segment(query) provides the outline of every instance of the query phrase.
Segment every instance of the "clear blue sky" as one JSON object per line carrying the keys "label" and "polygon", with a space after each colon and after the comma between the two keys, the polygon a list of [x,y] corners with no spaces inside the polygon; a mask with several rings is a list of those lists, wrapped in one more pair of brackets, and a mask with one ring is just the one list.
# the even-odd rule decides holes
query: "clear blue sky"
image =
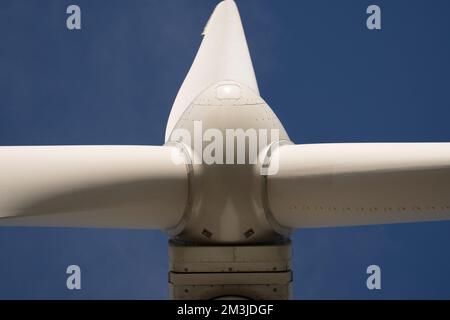
{"label": "clear blue sky", "polygon": [[[407,142],[450,141],[450,2],[446,0],[375,0],[284,0],[240,0],[239,5],[262,95],[282,120],[291,138],[298,143],[339,142]],[[70,0],[1,0],[0,5],[0,145],[123,144],[162,145],[166,120],[177,91],[193,59],[201,39],[200,34],[217,1],[199,0]],[[23,298],[117,298],[167,298],[167,238],[162,232],[73,229],[0,228],[0,299]],[[362,298],[366,299],[391,298],[450,298],[450,222],[350,228],[299,230],[294,236],[295,298]],[[73,32],[65,29],[66,6],[77,3],[82,9],[82,30]],[[365,269],[369,264],[379,264],[382,270],[382,291],[367,291]],[[382,31],[368,31],[365,25],[366,7],[377,3],[382,9]],[[67,291],[65,268],[71,264],[79,264],[82,270],[82,291]]]}

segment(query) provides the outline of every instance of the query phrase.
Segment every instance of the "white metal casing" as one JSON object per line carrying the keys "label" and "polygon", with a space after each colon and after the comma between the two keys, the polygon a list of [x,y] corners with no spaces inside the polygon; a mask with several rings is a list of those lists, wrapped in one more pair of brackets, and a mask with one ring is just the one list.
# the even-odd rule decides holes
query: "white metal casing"
{"label": "white metal casing", "polygon": [[[190,176],[190,194],[191,202],[186,214],[184,224],[178,231],[183,230],[177,235],[184,240],[199,243],[249,243],[270,242],[278,236],[268,217],[264,202],[264,177],[261,173],[261,163],[250,164],[248,156],[250,144],[245,143],[246,164],[237,164],[237,138],[233,136],[234,152],[233,164],[226,164],[227,150],[226,145],[228,141],[226,130],[249,129],[255,132],[264,131],[268,133],[267,138],[268,144],[284,141],[289,141],[289,137],[277,117],[261,97],[251,89],[242,84],[231,81],[224,81],[212,85],[199,95],[187,109],[175,127],[168,143],[182,143],[189,154],[192,161]],[[203,152],[212,141],[206,141],[203,136],[208,129],[216,130],[224,138],[223,145],[223,164],[205,164],[203,154],[196,154],[194,146],[195,141],[201,140]],[[181,142],[177,134],[179,129],[187,131],[192,139],[186,146],[186,141]],[[227,87],[231,87],[229,95],[233,97],[224,99],[221,91]],[[200,137],[195,127],[196,123],[202,125]],[[271,132],[273,128],[277,133],[276,140],[272,140]],[[196,158],[204,163],[195,163]],[[267,150],[258,150],[263,153]]]}

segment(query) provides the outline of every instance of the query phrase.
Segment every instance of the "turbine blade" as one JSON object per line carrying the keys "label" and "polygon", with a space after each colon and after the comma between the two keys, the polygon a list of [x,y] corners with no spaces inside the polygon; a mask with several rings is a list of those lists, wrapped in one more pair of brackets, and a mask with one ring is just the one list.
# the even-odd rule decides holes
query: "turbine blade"
{"label": "turbine blade", "polygon": [[246,39],[237,6],[233,0],[226,0],[218,4],[208,22],[203,33],[204,37],[192,66],[179,91],[171,111],[166,129],[166,141],[168,140],[172,131],[186,109],[199,94],[205,89],[215,83],[226,80],[232,80],[246,85],[255,91],[259,95],[258,87]]}
{"label": "turbine blade", "polygon": [[180,221],[187,202],[187,174],[185,165],[175,165],[171,158],[173,147],[142,147],[126,146],[116,147],[100,146],[60,147],[0,147],[0,225],[5,226],[109,227],[114,228],[165,229],[173,227]]}
{"label": "turbine blade", "polygon": [[267,188],[268,204],[274,218],[283,226],[291,228],[348,226],[399,223],[440,220],[450,220],[450,143],[421,143],[399,144],[338,144],[281,146],[274,154],[278,156],[278,173],[267,177]]}

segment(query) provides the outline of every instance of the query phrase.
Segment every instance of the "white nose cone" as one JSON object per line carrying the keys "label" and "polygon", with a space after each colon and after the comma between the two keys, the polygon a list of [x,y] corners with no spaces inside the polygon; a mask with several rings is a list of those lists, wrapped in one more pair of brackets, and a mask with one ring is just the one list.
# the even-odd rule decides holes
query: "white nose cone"
{"label": "white nose cone", "polygon": [[[225,0],[218,4],[208,22],[203,33],[204,37],[196,57],[190,70],[179,91],[171,111],[166,130],[166,141],[169,139],[170,135],[176,124],[190,103],[205,89],[217,82],[229,80],[244,84],[253,90],[259,95],[258,87],[246,39],[237,6],[233,0]],[[225,92],[217,93],[221,95],[238,94],[235,92]]]}

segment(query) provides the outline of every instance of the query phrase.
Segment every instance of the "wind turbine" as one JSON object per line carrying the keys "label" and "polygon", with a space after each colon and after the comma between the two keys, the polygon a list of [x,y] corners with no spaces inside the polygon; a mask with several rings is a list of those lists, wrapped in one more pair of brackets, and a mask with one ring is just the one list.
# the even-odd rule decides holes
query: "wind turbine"
{"label": "wind turbine", "polygon": [[[47,147],[0,147],[0,226],[94,227],[153,229],[166,230],[170,237],[169,254],[170,258],[169,283],[172,299],[207,299],[227,297],[258,299],[288,299],[291,295],[292,275],[290,233],[297,228],[348,226],[442,220],[450,220],[450,143],[340,144],[296,145],[290,140],[280,121],[260,95],[238,9],[233,0],[226,0],[218,4],[205,28],[203,40],[194,62],[176,98],[168,121],[165,146],[69,146]],[[249,160],[255,156],[251,140],[253,131],[264,132],[268,143],[262,144],[263,136],[255,136],[258,148],[255,163]],[[235,130],[231,137],[232,147],[218,141],[220,137],[228,137],[229,130]],[[242,159],[237,131],[244,133]],[[202,158],[206,149],[214,160],[210,164]]]}

